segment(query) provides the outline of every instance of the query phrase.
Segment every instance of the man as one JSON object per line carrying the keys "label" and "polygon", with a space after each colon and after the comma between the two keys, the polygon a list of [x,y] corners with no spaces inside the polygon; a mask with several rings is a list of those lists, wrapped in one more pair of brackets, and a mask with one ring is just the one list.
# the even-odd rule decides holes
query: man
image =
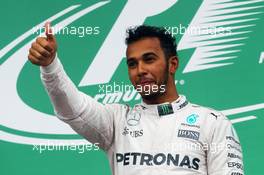
{"label": "man", "polygon": [[229,120],[221,113],[211,109],[192,104],[182,95],[177,94],[174,76],[178,66],[178,60],[175,40],[161,28],[146,26],[139,26],[128,30],[128,35],[126,39],[127,48],[126,53],[129,78],[142,97],[143,102],[132,107],[120,104],[111,104],[103,105],[78,90],[66,74],[56,54],[57,45],[48,22],[45,26],[46,30],[46,37],[40,37],[32,44],[28,58],[34,64],[41,66],[41,77],[53,104],[55,112],[59,119],[69,124],[74,130],[92,143],[99,143],[100,148],[104,150],[108,155],[113,174],[118,175],[173,175],[198,174],[221,175],[243,175],[243,165],[241,149],[236,133]]}

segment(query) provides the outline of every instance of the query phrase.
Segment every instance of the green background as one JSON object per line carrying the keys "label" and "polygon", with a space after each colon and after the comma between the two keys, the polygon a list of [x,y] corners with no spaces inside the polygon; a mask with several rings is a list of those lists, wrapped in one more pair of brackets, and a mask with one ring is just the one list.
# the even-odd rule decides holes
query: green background
{"label": "green background", "polygon": [[[178,83],[177,87],[179,92],[186,95],[189,100],[197,104],[208,106],[221,110],[263,103],[264,94],[263,87],[263,81],[264,65],[258,63],[260,53],[264,51],[263,42],[264,19],[263,14],[258,14],[259,21],[254,21],[255,26],[251,28],[252,32],[247,34],[248,38],[243,41],[244,45],[239,47],[242,51],[237,54],[238,58],[233,60],[233,65],[182,74],[183,70],[196,48],[179,51],[180,65],[175,79],[186,82],[182,85]],[[82,174],[105,175],[110,174],[110,168],[105,154],[101,151],[88,151],[82,154],[75,151],[47,151],[41,154],[32,150],[33,146],[0,141],[0,175],[13,175],[24,174],[28,175],[43,174]],[[58,35],[57,39],[59,47],[58,53],[66,71],[76,85],[80,83],[83,76],[102,44],[127,1],[121,0],[114,0],[73,22],[70,26],[100,26],[100,34],[82,37]],[[0,17],[1,21],[0,44],[1,49],[19,36],[47,18],[72,5],[81,4],[81,6],[53,22],[56,23],[81,10],[98,2],[94,0],[86,1],[82,0],[54,1],[49,0],[45,1],[21,0],[22,1],[9,0],[1,2]],[[261,169],[264,145],[263,140],[263,109],[227,116],[231,119],[253,115],[258,119],[234,124],[241,141],[244,157],[245,174],[254,175],[262,175]],[[39,78],[39,68],[28,63],[23,67],[17,83],[17,90],[22,100],[31,107],[44,113],[53,114],[53,109]],[[180,24],[187,26],[191,21],[203,1],[179,0],[176,4],[163,13],[146,19],[145,24],[164,26],[176,26]],[[79,135],[66,135],[62,136],[56,135],[35,134],[19,131],[1,125],[0,129],[6,132],[26,136],[39,138],[78,139]],[[129,83],[125,61],[121,62],[110,83],[115,81]],[[37,35],[32,35],[23,41],[0,59],[0,65],[4,63],[14,52]],[[93,96],[98,90],[98,85],[86,87],[79,87],[80,90]],[[181,39],[182,35],[176,35],[177,41]],[[131,101],[131,105],[140,101]],[[8,98],[8,93],[6,96],[1,98]],[[264,12],[263,7],[260,11]]]}

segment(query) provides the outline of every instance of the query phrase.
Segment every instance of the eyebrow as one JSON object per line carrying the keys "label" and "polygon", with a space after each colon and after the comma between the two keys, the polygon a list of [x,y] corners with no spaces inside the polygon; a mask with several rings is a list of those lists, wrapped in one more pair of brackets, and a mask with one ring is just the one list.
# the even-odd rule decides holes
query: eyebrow
{"label": "eyebrow", "polygon": [[158,55],[157,55],[153,52],[148,52],[146,53],[145,53],[141,56],[144,57],[153,56],[158,57]]}
{"label": "eyebrow", "polygon": [[[153,52],[149,52],[145,53],[141,56],[144,58],[148,57],[149,56],[153,56],[158,57],[158,55]],[[131,58],[127,58],[127,62],[130,61],[137,59],[134,57],[129,57]]]}

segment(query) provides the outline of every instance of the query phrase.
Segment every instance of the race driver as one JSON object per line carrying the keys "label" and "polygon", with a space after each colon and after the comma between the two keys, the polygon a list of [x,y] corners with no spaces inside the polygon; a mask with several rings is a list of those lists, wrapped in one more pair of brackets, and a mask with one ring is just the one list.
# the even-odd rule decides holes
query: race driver
{"label": "race driver", "polygon": [[69,124],[79,134],[92,143],[99,143],[100,148],[107,152],[113,175],[201,175],[243,175],[242,151],[237,135],[230,121],[221,113],[210,108],[204,107],[190,103],[185,96],[178,94],[175,83],[175,73],[178,67],[178,60],[175,39],[162,28],[143,25],[128,29],[126,41],[127,46],[126,57],[129,79],[142,98],[142,102],[132,107],[124,104],[102,104],[77,89],[65,72],[57,54],[57,44],[49,23],[45,23],[46,37],[38,37],[30,49],[28,58],[32,63],[40,66],[41,78],[53,104],[55,113],[59,119]]}

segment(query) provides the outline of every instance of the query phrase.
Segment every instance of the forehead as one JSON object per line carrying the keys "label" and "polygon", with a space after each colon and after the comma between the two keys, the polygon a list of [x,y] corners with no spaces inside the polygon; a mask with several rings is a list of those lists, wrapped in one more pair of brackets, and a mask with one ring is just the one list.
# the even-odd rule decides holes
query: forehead
{"label": "forehead", "polygon": [[157,54],[162,53],[162,50],[159,39],[155,37],[149,37],[147,38],[143,38],[128,45],[127,47],[126,54],[127,58],[131,58],[132,57],[136,58],[142,56],[144,53],[153,52]]}

